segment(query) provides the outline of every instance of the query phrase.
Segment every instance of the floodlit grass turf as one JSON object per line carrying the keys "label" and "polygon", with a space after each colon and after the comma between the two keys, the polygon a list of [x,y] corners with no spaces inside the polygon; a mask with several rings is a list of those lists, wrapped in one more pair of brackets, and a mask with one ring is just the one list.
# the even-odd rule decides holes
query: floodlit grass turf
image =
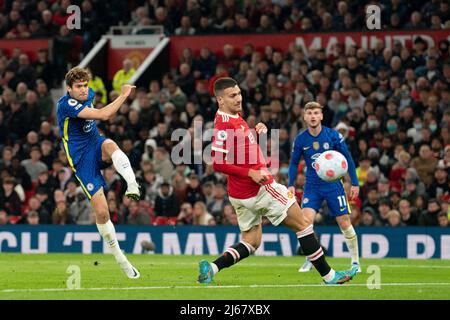
{"label": "floodlit grass turf", "polygon": [[[304,262],[304,257],[251,257],[219,273],[212,285],[203,285],[196,283],[199,259],[206,258],[210,261],[215,257],[187,256],[140,255],[129,255],[129,258],[141,272],[141,278],[137,280],[129,280],[122,272],[111,255],[56,254],[30,255],[1,253],[0,258],[0,299],[152,299],[171,300],[186,299],[193,300],[224,299],[233,300],[246,299],[258,300],[271,299],[276,300],[309,299],[450,299],[450,260],[414,260],[398,259],[362,260],[363,273],[357,275],[350,283],[339,286],[324,286],[318,273],[313,270],[307,273],[297,273],[299,265]],[[67,290],[66,281],[70,274],[65,272],[70,265],[78,265],[81,271],[81,290]],[[381,271],[381,289],[369,289],[366,285],[367,279],[374,276],[367,273],[367,268],[371,265],[379,266]],[[327,259],[335,269],[345,269],[349,267],[349,259]]]}

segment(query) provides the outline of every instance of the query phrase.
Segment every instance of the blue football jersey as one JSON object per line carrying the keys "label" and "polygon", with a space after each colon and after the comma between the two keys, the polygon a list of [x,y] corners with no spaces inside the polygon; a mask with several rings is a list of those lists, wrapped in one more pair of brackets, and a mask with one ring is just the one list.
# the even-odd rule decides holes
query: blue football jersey
{"label": "blue football jersey", "polygon": [[293,186],[297,175],[298,166],[301,156],[304,157],[306,164],[306,180],[308,184],[329,184],[329,182],[325,182],[319,178],[315,170],[315,162],[320,154],[328,150],[334,150],[343,154],[347,160],[348,164],[348,170],[351,180],[351,184],[355,186],[359,185],[354,162],[349,152],[344,138],[341,134],[334,130],[322,125],[322,129],[318,136],[312,136],[308,130],[305,130],[298,134],[293,143],[291,159],[289,169],[289,186]]}
{"label": "blue football jersey", "polygon": [[76,117],[84,108],[88,107],[93,108],[94,91],[90,88],[89,89],[88,100],[81,102],[71,97],[68,93],[59,99],[57,105],[57,117],[60,133],[64,147],[69,163],[72,167],[76,166],[79,162],[83,154],[84,150],[92,144],[100,135],[97,128],[95,120],[89,120]]}

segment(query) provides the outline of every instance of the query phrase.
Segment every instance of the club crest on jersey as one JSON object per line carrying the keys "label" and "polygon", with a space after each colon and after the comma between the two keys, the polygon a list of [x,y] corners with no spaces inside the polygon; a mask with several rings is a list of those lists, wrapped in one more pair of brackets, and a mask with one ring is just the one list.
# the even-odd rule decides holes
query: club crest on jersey
{"label": "club crest on jersey", "polygon": [[320,146],[319,142],[318,141],[314,141],[313,144],[313,149],[315,150],[319,150]]}
{"label": "club crest on jersey", "polygon": [[323,145],[323,148],[327,150],[329,149],[329,143],[325,142]]}
{"label": "club crest on jersey", "polygon": [[221,141],[222,141],[226,140],[227,136],[227,135],[226,131],[222,130],[221,130],[219,131],[218,131],[217,135],[217,139]]}

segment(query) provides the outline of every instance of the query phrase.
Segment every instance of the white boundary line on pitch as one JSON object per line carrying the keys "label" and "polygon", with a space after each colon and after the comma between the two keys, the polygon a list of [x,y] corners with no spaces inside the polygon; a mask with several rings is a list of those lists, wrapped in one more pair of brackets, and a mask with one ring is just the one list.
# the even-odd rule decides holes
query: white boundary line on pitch
{"label": "white boundary line on pitch", "polygon": [[[350,286],[355,287],[366,287],[368,284],[354,284],[336,285],[314,284],[288,284],[284,285],[270,284],[265,284],[261,285],[240,285],[210,286],[160,286],[126,287],[95,288],[82,288],[78,289],[56,288],[30,289],[8,289],[0,290],[0,293],[30,292],[61,292],[98,291],[123,290],[149,290],[172,289],[223,289],[246,288],[278,288],[301,287],[346,287]],[[450,283],[381,283],[380,286],[450,286]]]}
{"label": "white boundary line on pitch", "polygon": [[[372,262],[370,263],[362,263],[361,265],[362,267],[372,265],[376,265],[381,267],[404,268],[437,268],[450,269],[450,263],[448,266],[436,265],[401,265],[381,264]],[[250,263],[245,262],[234,266],[245,267],[275,266],[290,267],[294,267],[303,264],[304,260],[302,260],[297,263],[254,263],[250,262]],[[164,262],[154,262],[150,261],[141,264],[153,264],[154,266],[163,265],[172,265],[172,263]],[[196,263],[177,262],[177,265],[182,265],[191,266]],[[331,262],[331,265],[336,266],[348,266],[348,264],[342,263],[335,263]],[[370,262],[369,260],[365,262]]]}

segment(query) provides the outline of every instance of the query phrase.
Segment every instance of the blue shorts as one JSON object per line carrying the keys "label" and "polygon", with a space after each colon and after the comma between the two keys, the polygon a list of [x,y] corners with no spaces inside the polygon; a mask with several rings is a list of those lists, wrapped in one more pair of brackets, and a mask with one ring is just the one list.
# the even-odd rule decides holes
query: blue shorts
{"label": "blue shorts", "polygon": [[330,216],[337,217],[351,212],[348,202],[346,194],[342,182],[338,181],[339,182],[332,182],[328,183],[326,182],[318,184],[309,184],[305,183],[305,187],[301,205],[302,208],[311,208],[318,212],[321,207],[324,200],[326,200],[329,211]]}
{"label": "blue shorts", "polygon": [[79,162],[75,167],[76,170],[75,175],[80,183],[83,190],[90,201],[92,197],[100,188],[106,187],[106,183],[102,174],[101,171],[112,164],[102,161],[102,143],[107,139],[101,136],[87,148],[83,150],[83,154]]}

